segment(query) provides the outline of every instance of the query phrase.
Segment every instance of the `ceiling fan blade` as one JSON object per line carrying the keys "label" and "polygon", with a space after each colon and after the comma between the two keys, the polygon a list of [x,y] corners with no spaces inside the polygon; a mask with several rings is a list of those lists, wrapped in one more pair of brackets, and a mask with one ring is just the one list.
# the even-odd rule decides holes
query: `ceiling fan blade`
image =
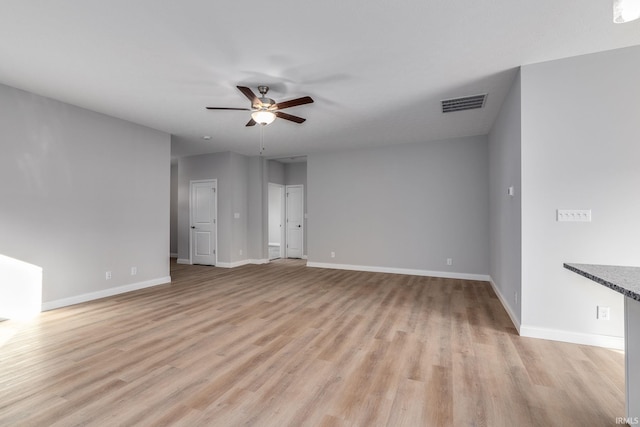
{"label": "ceiling fan blade", "polygon": [[295,122],[296,123],[302,123],[306,121],[306,119],[279,111],[276,111],[274,114],[279,118]]}
{"label": "ceiling fan blade", "polygon": [[252,106],[256,105],[260,105],[260,101],[251,89],[247,87],[241,86],[237,86],[237,87],[251,102]]}
{"label": "ceiling fan blade", "polygon": [[258,123],[257,122],[256,123],[252,117],[247,124],[244,126],[248,127],[250,126],[254,126]]}
{"label": "ceiling fan blade", "polygon": [[243,108],[225,107],[206,107],[206,109],[213,110],[236,110],[245,111],[249,111],[251,110],[247,108]]}
{"label": "ceiling fan blade", "polygon": [[312,103],[314,102],[312,98],[308,96],[307,96],[287,101],[281,102],[275,104],[275,108],[279,110],[305,104]]}

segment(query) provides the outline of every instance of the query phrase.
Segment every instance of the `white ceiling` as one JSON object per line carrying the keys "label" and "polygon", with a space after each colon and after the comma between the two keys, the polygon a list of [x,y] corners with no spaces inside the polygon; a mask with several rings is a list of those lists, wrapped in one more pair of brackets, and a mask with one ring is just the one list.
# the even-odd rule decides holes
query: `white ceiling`
{"label": "white ceiling", "polygon": [[[278,101],[309,95],[317,102],[285,111],[308,119],[302,126],[281,119],[264,128],[265,155],[278,157],[308,154],[322,150],[425,141],[488,133],[519,65],[549,60],[640,44],[640,21],[621,25],[612,24],[612,0],[404,0],[329,0],[312,2],[299,0],[186,0],[178,1],[142,0],[0,0],[0,82],[59,100],[155,128],[174,135],[173,156],[228,151],[257,156],[259,150],[260,126],[245,128],[250,113],[242,111],[206,111],[204,106],[249,107],[249,102],[234,86],[270,85],[269,96]],[[440,99],[483,93],[490,93],[483,109],[442,115]]]}

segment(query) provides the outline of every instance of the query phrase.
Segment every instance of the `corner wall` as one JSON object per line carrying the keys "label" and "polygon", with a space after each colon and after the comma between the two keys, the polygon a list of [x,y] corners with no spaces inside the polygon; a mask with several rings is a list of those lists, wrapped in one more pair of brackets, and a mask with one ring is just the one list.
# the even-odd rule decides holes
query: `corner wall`
{"label": "corner wall", "polygon": [[178,198],[178,164],[176,162],[171,164],[171,171],[170,182],[171,182],[170,197],[170,253],[172,257],[178,257],[178,206],[177,202]]}
{"label": "corner wall", "polygon": [[[518,330],[522,321],[521,311],[522,291],[521,229],[522,201],[521,168],[521,79],[518,73],[507,96],[504,101],[499,114],[489,134],[489,176],[490,188],[489,192],[490,232],[490,274],[493,287]],[[509,187],[513,188],[513,195],[509,194]]]}
{"label": "corner wall", "polygon": [[189,240],[190,228],[189,208],[190,184],[191,180],[217,179],[217,265],[221,267],[232,267],[250,263],[258,263],[267,262],[266,207],[266,199],[263,195],[266,190],[267,180],[266,160],[259,157],[249,157],[230,152],[185,157],[178,159],[178,192],[177,196],[178,224],[177,230],[178,250],[178,263],[188,263],[190,256]]}
{"label": "corner wall", "polygon": [[217,179],[217,256],[218,262],[231,263],[232,225],[232,201],[233,187],[231,181],[230,167],[231,163],[231,152],[213,154],[183,157],[178,160],[178,259],[182,262],[188,262],[190,258],[189,238],[190,222],[189,213],[190,181],[196,180]]}
{"label": "corner wall", "polygon": [[[638,224],[640,175],[638,160],[640,156],[640,130],[638,126],[640,115],[640,86],[637,79],[640,66],[640,47],[632,47],[522,67],[522,331],[523,335],[614,347],[622,347],[623,325],[623,296],[563,269],[563,262],[626,265],[640,265],[640,228]],[[556,209],[591,209],[593,220],[589,223],[556,222]],[[611,306],[611,321],[596,320],[596,305]]]}
{"label": "corner wall", "polygon": [[[0,85],[0,207],[0,254],[42,268],[42,307],[49,309],[169,281],[170,136],[162,132],[6,86]],[[3,287],[20,286],[20,283],[1,283]],[[112,279],[106,280],[106,271],[111,271]],[[136,275],[131,274],[131,267],[137,267]]]}

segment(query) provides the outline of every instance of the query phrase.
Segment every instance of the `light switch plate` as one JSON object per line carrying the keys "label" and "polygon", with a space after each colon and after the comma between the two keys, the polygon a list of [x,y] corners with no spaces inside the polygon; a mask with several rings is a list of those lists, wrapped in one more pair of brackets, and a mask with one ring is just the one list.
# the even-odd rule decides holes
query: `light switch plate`
{"label": "light switch plate", "polygon": [[557,222],[591,222],[592,220],[591,210],[569,210],[557,209]]}

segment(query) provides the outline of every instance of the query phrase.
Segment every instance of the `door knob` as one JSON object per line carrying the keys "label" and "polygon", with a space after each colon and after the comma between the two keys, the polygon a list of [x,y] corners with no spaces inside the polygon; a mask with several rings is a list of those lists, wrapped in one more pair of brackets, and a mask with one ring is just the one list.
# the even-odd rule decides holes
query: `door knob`
{"label": "door knob", "polygon": [[301,225],[298,225],[299,228],[301,228]]}
{"label": "door knob", "polygon": [[195,229],[195,226],[191,226],[191,229]]}

